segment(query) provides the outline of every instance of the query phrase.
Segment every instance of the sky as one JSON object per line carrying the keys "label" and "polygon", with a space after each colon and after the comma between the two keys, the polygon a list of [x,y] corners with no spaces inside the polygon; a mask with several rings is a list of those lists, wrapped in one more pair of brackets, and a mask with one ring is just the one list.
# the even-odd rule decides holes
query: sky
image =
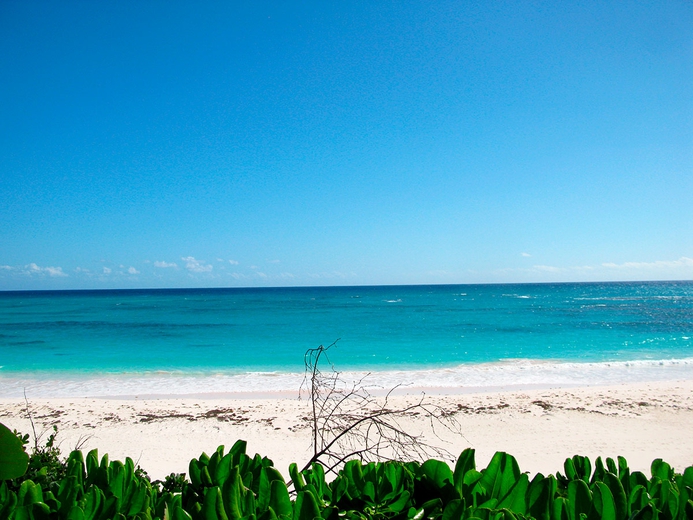
{"label": "sky", "polygon": [[693,1],[545,2],[443,1],[311,2],[41,1],[0,1],[0,290],[544,282],[693,279]]}

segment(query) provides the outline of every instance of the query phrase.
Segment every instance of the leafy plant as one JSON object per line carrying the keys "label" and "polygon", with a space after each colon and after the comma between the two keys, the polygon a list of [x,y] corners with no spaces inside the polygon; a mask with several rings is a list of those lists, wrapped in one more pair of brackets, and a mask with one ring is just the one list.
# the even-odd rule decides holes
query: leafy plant
{"label": "leafy plant", "polygon": [[29,458],[28,454],[24,450],[24,444],[22,437],[18,437],[17,433],[11,431],[4,425],[0,423],[0,481],[21,477],[26,471],[28,466]]}
{"label": "leafy plant", "polygon": [[474,449],[463,450],[453,469],[441,460],[364,462],[357,460],[347,461],[331,481],[327,481],[325,468],[316,461],[301,472],[295,463],[288,468],[296,492],[292,500],[283,476],[266,457],[246,455],[246,442],[238,440],[227,453],[222,445],[210,456],[203,453],[189,464],[190,481],[182,474],[172,474],[163,481],[151,483],[146,473],[127,457],[125,462],[113,461],[93,450],[85,456],[78,450],[72,452],[65,461],[65,474],[52,484],[23,480],[16,489],[11,489],[7,481],[0,484],[0,519],[17,520],[154,520],[530,520],[693,520],[693,466],[680,473],[659,458],[652,462],[649,478],[639,471],[631,472],[624,458],[591,461],[583,457],[573,457],[564,464],[565,474],[529,476],[521,471],[514,457],[504,452],[496,452],[486,468],[477,469]]}

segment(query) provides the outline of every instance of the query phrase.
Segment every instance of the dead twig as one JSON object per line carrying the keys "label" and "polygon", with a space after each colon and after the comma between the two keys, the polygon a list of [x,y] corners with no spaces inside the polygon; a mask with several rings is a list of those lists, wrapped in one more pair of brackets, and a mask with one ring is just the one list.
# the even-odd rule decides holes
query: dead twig
{"label": "dead twig", "polygon": [[[432,433],[442,442],[436,431],[437,426],[461,435],[459,424],[452,413],[428,402],[424,393],[416,403],[399,408],[390,406],[392,394],[400,385],[390,389],[384,397],[379,399],[370,394],[364,384],[365,377],[348,384],[341,376],[329,359],[328,350],[336,345],[336,341],[327,347],[321,346],[307,351],[304,356],[305,372],[300,394],[310,399],[313,455],[303,468],[307,469],[315,462],[321,463],[327,472],[335,473],[346,460],[357,458],[363,461],[425,459],[435,457],[454,461],[454,456],[445,449],[428,442],[422,433],[411,433],[402,426],[404,418],[420,417],[428,420]],[[321,362],[326,362],[330,368],[325,372],[321,370]]]}

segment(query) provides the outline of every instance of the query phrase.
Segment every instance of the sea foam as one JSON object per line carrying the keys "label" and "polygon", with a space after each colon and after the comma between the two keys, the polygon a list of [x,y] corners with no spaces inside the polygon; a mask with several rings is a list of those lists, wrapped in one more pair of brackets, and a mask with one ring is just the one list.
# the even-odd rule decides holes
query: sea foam
{"label": "sea foam", "polygon": [[[363,384],[375,394],[386,392],[396,387],[396,393],[425,391],[429,393],[467,393],[503,389],[563,387],[693,379],[693,358],[590,363],[556,362],[518,359],[489,363],[461,365],[454,367],[410,370],[346,371],[339,374],[346,383],[363,380]],[[108,373],[58,376],[54,374],[28,373],[0,376],[0,398],[42,398],[99,397],[212,396],[230,395],[237,396],[265,396],[269,395],[298,396],[305,374],[293,372],[171,372],[157,371],[153,372]]]}

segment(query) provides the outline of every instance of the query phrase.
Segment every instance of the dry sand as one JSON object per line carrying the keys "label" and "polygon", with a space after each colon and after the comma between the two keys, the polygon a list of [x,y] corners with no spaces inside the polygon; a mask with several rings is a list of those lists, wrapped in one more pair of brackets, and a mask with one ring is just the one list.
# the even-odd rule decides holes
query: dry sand
{"label": "dry sand", "polygon": [[[515,455],[522,471],[552,473],[562,469],[564,459],[575,454],[608,457],[625,456],[632,469],[648,472],[652,459],[662,458],[679,470],[693,464],[693,380],[596,387],[436,395],[427,395],[426,400],[456,414],[463,436],[444,432],[439,439],[428,434],[427,439],[456,454],[468,447],[476,448],[477,467],[484,467],[495,451],[505,451]],[[28,404],[38,433],[48,432],[54,424],[58,426],[60,446],[65,453],[81,442],[84,450],[98,448],[100,454],[108,453],[111,460],[132,457],[154,478],[161,478],[172,472],[187,472],[188,461],[204,452],[211,453],[221,444],[229,447],[238,439],[248,440],[248,452],[269,456],[286,477],[289,463],[306,461],[310,455],[310,433],[307,402],[286,397],[254,399],[207,396],[203,398],[149,398],[113,399],[105,398],[31,399]],[[10,428],[31,433],[24,399],[1,399],[0,404],[0,421]],[[426,422],[413,415],[403,423],[408,432],[427,434]],[[416,401],[420,395],[391,397],[394,404]]]}

